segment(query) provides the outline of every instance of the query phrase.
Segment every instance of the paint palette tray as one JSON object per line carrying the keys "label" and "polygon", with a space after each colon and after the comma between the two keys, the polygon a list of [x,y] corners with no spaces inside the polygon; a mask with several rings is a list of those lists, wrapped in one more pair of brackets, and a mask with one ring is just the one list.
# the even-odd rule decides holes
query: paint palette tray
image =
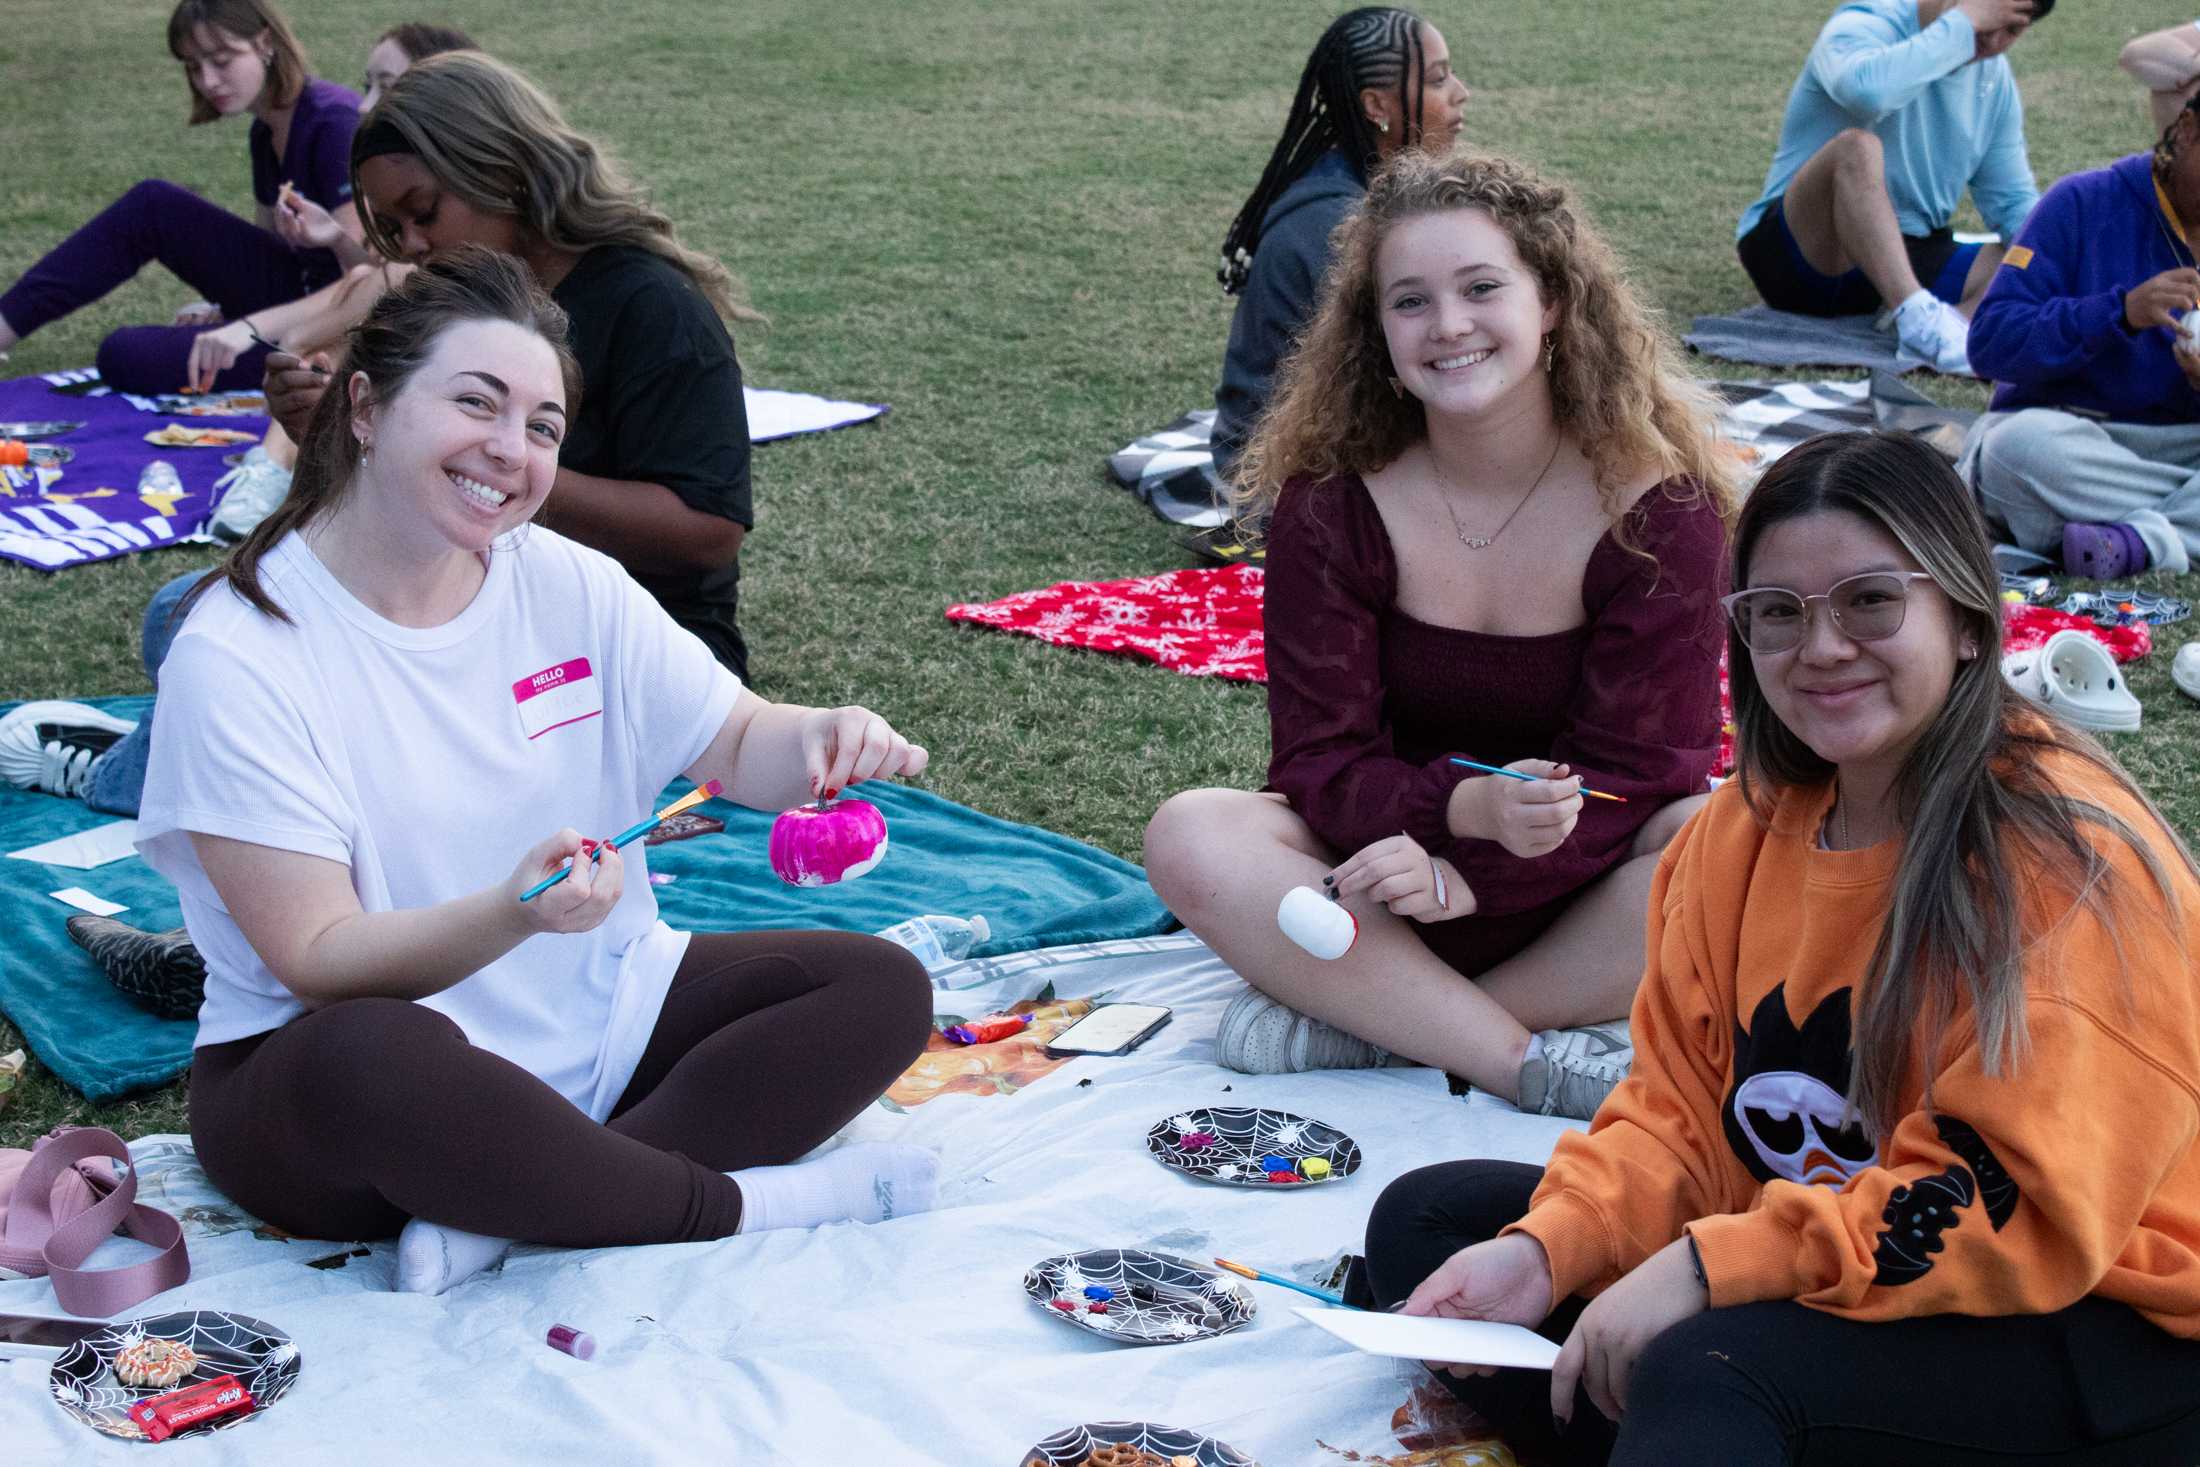
{"label": "paint palette tray", "polygon": [[1037,1443],[1018,1461],[1021,1467],[1147,1467],[1260,1467],[1253,1458],[1235,1448],[1188,1429],[1143,1422],[1115,1421],[1090,1423],[1066,1428]]}
{"label": "paint palette tray", "polygon": [[1249,1107],[1199,1108],[1177,1114],[1155,1124],[1146,1135],[1146,1147],[1155,1160],[1195,1178],[1226,1185],[1255,1186],[1281,1191],[1344,1180],[1358,1170],[1362,1159],[1358,1145],[1349,1135],[1331,1126],[1282,1111]]}
{"label": "paint palette tray", "polygon": [[[143,1318],[112,1325],[71,1345],[49,1368],[49,1388],[61,1409],[101,1434],[132,1440],[145,1440],[144,1430],[126,1414],[136,1402],[224,1375],[233,1375],[255,1398],[255,1410],[184,1429],[178,1436],[201,1434],[247,1422],[288,1391],[302,1369],[299,1350],[285,1333],[257,1319],[215,1311],[187,1311]],[[114,1359],[124,1348],[149,1337],[180,1341],[199,1357],[195,1370],[176,1386],[161,1388],[125,1386],[113,1372]]]}
{"label": "paint palette tray", "polygon": [[1047,1314],[1122,1344],[1168,1344],[1215,1337],[1250,1324],[1258,1306],[1248,1291],[1227,1276],[1177,1256],[1135,1249],[1098,1249],[1052,1257],[1033,1265],[1024,1276],[1024,1292]]}

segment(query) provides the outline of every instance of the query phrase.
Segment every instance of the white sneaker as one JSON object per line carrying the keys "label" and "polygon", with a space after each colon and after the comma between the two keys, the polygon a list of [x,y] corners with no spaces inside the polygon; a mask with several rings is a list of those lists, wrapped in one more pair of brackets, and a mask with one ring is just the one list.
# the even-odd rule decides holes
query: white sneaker
{"label": "white sneaker", "polygon": [[2180,648],[2173,661],[2171,669],[2172,680],[2181,693],[2196,701],[2200,701],[2200,643],[2190,643]]}
{"label": "white sneaker", "polygon": [[1899,348],[1945,375],[1973,377],[1967,356],[1968,322],[1954,307],[1922,289],[1893,310],[1893,323]]}
{"label": "white sneaker", "polygon": [[288,494],[292,472],[272,462],[263,447],[256,446],[247,451],[238,465],[216,481],[215,489],[224,491],[208,527],[215,540],[228,545],[244,538],[282,503]]}
{"label": "white sneaker", "polygon": [[14,787],[81,799],[89,788],[93,770],[115,743],[138,727],[135,721],[121,719],[82,704],[51,700],[22,703],[0,717],[0,778]]}

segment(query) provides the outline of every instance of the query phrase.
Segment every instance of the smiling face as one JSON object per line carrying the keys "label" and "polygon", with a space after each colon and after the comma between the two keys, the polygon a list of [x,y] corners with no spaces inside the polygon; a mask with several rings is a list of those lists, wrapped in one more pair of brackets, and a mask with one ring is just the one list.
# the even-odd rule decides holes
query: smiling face
{"label": "smiling face", "polygon": [[1547,393],[1542,366],[1542,339],[1557,324],[1558,305],[1544,302],[1535,276],[1523,262],[1506,232],[1482,209],[1466,208],[1416,216],[1395,226],[1378,249],[1375,262],[1376,300],[1393,370],[1404,391],[1421,400],[1429,412],[1473,417],[1510,402],[1523,388]]}
{"label": "smiling face", "polygon": [[497,537],[531,519],[551,490],[566,424],[563,382],[556,353],[542,337],[509,321],[463,321],[443,329],[425,360],[386,404],[371,405],[364,375],[352,378],[353,433],[372,450],[360,468],[359,487],[407,537],[431,553],[446,548],[477,554],[486,552]]}
{"label": "smiling face", "polygon": [[[1774,715],[1810,749],[1851,777],[1868,771],[1876,778],[1891,777],[1945,703],[1960,663],[1978,656],[1976,637],[1964,627],[1956,606],[1932,580],[1911,581],[1901,627],[1888,637],[1859,643],[1841,632],[1823,603],[1810,603],[1808,628],[1800,645],[1783,653],[1749,653],[1754,675]],[[1822,595],[1843,579],[1875,571],[1916,572],[1924,568],[1882,526],[1845,511],[1819,510],[1779,522],[1763,532],[1750,551],[1744,586],[1785,588],[1803,596]]]}
{"label": "smiling face", "polygon": [[480,209],[443,186],[416,154],[380,154],[358,165],[358,186],[368,208],[385,224],[405,261],[416,262],[464,243],[480,244],[506,253],[520,254],[521,232],[517,214]]}
{"label": "smiling face", "polygon": [[364,75],[364,93],[361,108],[362,112],[372,108],[395,81],[411,65],[411,59],[395,40],[386,38],[375,45],[369,52]]}
{"label": "smiling face", "polygon": [[254,38],[239,37],[217,27],[202,25],[195,30],[182,61],[189,85],[221,116],[232,116],[248,111],[259,99],[267,83],[269,67],[269,41],[265,32]]}

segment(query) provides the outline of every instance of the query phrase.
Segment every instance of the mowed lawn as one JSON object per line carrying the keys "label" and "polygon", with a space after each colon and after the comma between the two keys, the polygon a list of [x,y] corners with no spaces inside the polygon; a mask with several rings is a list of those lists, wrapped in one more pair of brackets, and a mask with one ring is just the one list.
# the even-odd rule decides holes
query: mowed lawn
{"label": "mowed lawn", "polygon": [[[759,523],[744,552],[743,613],[763,694],[811,703],[868,702],[933,750],[929,787],[992,813],[1069,833],[1136,860],[1144,820],[1171,791],[1197,784],[1257,784],[1268,750],[1263,693],[946,623],[941,608],[1063,580],[1156,572],[1191,563],[1168,528],[1100,476],[1104,454],[1210,397],[1230,310],[1213,277],[1218,241],[1274,142],[1309,45],[1335,10],[1297,0],[1195,5],[1159,0],[716,5],[635,0],[614,10],[569,0],[475,0],[428,12],[301,4],[293,16],[320,74],[354,85],[372,36],[399,19],[455,19],[547,87],[579,128],[610,143],[686,235],[742,275],[771,325],[739,342],[751,382],[892,403],[884,425],[763,447],[754,469]],[[1572,180],[1670,322],[1744,303],[1748,287],[1731,253],[1732,222],[1758,189],[1793,73],[1830,6],[1825,0],[1575,0],[1561,6],[1439,2],[1429,10],[1471,88],[1468,143],[1519,155]],[[13,275],[140,177],[169,177],[242,212],[251,208],[243,121],[187,130],[183,82],[164,45],[166,8],[140,0],[11,0],[0,42],[0,280]],[[58,574],[0,566],[0,699],[143,692],[135,629],[149,591],[212,553],[177,549]],[[2142,97],[2112,65],[2129,34],[2176,18],[2160,6],[2065,5],[2013,52],[2042,183],[2149,145]],[[2148,707],[2145,730],[2112,744],[2189,835],[2200,821],[2192,743],[2200,718],[2166,676],[2190,624],[2168,629],[2131,681]],[[83,365],[113,326],[164,319],[193,294],[159,269],[16,349],[6,373]],[[87,1106],[34,1066],[0,1121],[0,1145],[21,1143],[61,1121],[98,1121],[130,1135],[184,1128],[181,1085],[112,1106]],[[1979,389],[1945,383],[1927,389],[1975,407]],[[2200,576],[2161,584],[2193,598]],[[21,1040],[0,1022],[0,1053]]]}

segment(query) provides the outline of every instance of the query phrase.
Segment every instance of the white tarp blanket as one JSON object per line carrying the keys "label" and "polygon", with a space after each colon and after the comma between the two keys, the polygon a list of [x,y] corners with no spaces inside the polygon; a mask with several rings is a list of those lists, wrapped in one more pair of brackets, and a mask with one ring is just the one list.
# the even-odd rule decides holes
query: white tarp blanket
{"label": "white tarp blanket", "polygon": [[[1129,1057],[1077,1059],[1012,1094],[943,1094],[903,1112],[874,1107],[843,1135],[924,1144],[943,1153],[944,1192],[937,1211],[879,1226],[839,1225],[694,1244],[579,1251],[521,1248],[503,1266],[435,1299],[390,1292],[394,1246],[385,1241],[338,1270],[306,1267],[336,1245],[264,1237],[204,1180],[183,1137],[151,1137],[134,1144],[144,1200],[184,1218],[194,1265],[192,1281],[133,1312],[221,1309],[270,1321],[294,1339],[304,1362],[295,1386],[260,1417],[228,1430],[155,1447],[98,1437],[50,1399],[44,1361],[0,1361],[0,1459],[8,1462],[337,1463],[549,1462],[571,1453],[599,1463],[1011,1465],[1040,1437],[1080,1422],[1131,1418],[1201,1429],[1272,1467],[1343,1460],[1317,1447],[1398,1452],[1387,1423],[1408,1390],[1394,1363],[1356,1354],[1290,1313],[1302,1297],[1254,1282],[1259,1313],[1250,1327],[1214,1339],[1147,1347],[1114,1345],[1034,1306],[1020,1286],[1026,1266],[1057,1253],[1097,1247],[1147,1247],[1204,1261],[1216,1254],[1308,1279],[1362,1241],[1367,1213],[1386,1182],[1419,1165],[1474,1155],[1543,1162],[1564,1124],[1449,1095],[1443,1075],[1416,1068],[1248,1078],[1213,1062],[1213,1031],[1239,980],[1195,938],[1179,935],[1044,950],[946,970],[938,1010],[967,1017],[1038,994],[1168,1003],[1175,1019]],[[1339,1184],[1255,1191],[1198,1182],[1159,1165],[1143,1149],[1148,1127],[1194,1106],[1235,1104],[1283,1108],[1349,1131],[1365,1154],[1360,1172]],[[43,1281],[0,1283],[0,1311],[59,1313]],[[544,1346],[544,1331],[557,1322],[593,1333],[600,1352],[585,1364]],[[118,1240],[96,1262],[123,1261],[137,1245]]]}

